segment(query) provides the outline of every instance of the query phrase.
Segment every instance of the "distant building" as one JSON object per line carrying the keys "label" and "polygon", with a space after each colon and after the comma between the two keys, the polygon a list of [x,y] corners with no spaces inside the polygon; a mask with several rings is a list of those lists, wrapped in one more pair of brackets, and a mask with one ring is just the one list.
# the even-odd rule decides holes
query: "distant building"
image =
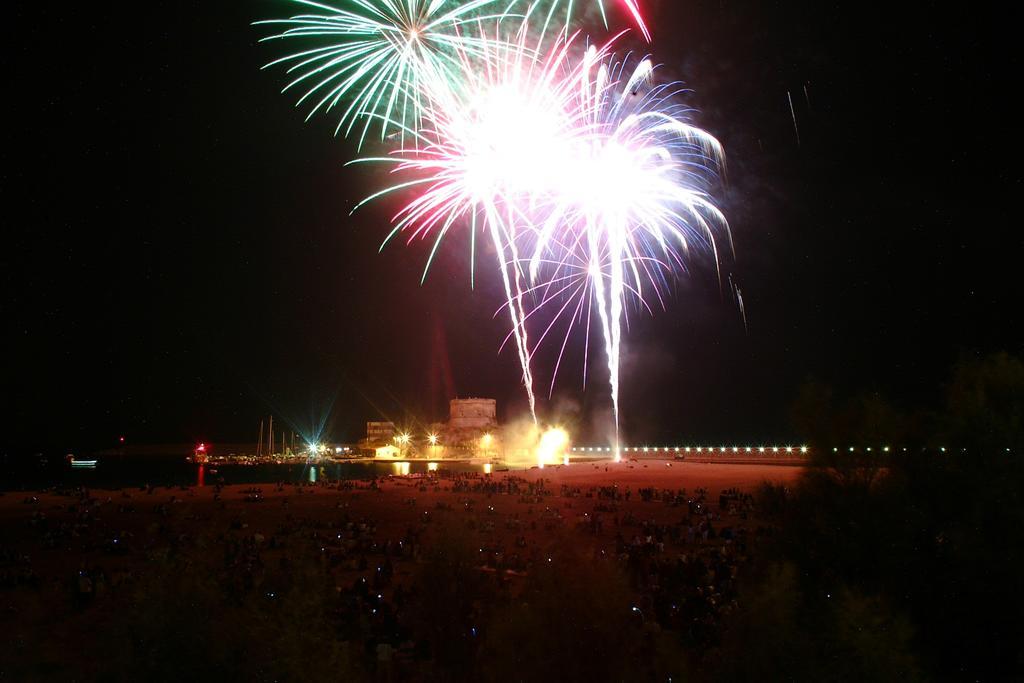
{"label": "distant building", "polygon": [[496,415],[496,400],[487,398],[468,398],[464,399],[454,399],[450,401],[450,416],[448,427],[453,430],[472,429],[492,429],[497,426]]}
{"label": "distant building", "polygon": [[366,442],[369,444],[384,444],[392,441],[396,432],[395,426],[393,422],[388,421],[386,422],[367,422],[367,429]]}
{"label": "distant building", "polygon": [[484,451],[498,453],[501,448],[501,436],[496,414],[496,399],[472,397],[451,400],[449,418],[447,422],[420,425],[401,436],[394,423],[389,421],[367,422],[366,438],[358,443],[358,453],[363,456],[392,459],[407,458],[439,458],[475,456]]}
{"label": "distant building", "polygon": [[443,428],[442,440],[446,446],[475,449],[479,447],[480,441],[485,435],[494,432],[498,427],[496,416],[496,400],[487,398],[451,399],[449,421]]}

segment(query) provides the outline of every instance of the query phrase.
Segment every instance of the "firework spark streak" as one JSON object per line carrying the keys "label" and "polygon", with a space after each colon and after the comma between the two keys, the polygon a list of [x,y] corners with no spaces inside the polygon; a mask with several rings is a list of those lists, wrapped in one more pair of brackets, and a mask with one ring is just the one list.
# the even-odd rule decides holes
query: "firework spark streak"
{"label": "firework spark streak", "polygon": [[[544,25],[542,33],[554,22],[561,20],[566,27],[572,22],[574,10],[586,3],[579,0],[567,0],[563,2],[559,0],[537,0],[528,4],[523,16],[527,18],[538,16],[543,16]],[[639,7],[637,0],[620,0],[621,4],[638,28],[647,42],[651,42],[651,35]],[[596,0],[603,24],[607,29],[608,23],[604,0]],[[506,6],[506,12],[510,12],[524,3],[514,0]]]}

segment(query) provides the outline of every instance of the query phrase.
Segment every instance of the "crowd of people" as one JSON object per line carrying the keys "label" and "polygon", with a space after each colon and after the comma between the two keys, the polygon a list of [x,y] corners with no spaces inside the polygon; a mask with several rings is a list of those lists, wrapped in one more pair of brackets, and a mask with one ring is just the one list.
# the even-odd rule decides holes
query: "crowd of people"
{"label": "crowd of people", "polygon": [[[336,601],[331,605],[343,641],[374,667],[401,668],[403,662],[432,658],[429,640],[416,630],[415,607],[425,588],[418,583],[417,569],[437,523],[459,531],[476,550],[475,569],[494,595],[511,596],[538,565],[550,561],[551,543],[574,537],[600,560],[612,560],[624,573],[635,596],[635,614],[644,626],[677,631],[697,646],[711,644],[721,618],[735,608],[737,575],[751,556],[751,543],[765,530],[750,525],[754,509],[751,495],[733,488],[720,492],[715,506],[707,490],[554,485],[543,478],[441,471],[425,475],[295,484],[280,482],[267,494],[260,485],[237,489],[228,496],[223,485],[216,486],[211,504],[198,505],[193,489],[147,487],[95,496],[87,489],[44,491],[60,500],[44,509],[36,495],[17,535],[6,534],[0,549],[0,589],[45,591],[47,581],[73,610],[88,610],[124,594],[155,559],[171,555],[193,557],[197,571],[209,571],[226,595],[278,597],[282,580],[299,565],[315,566],[334,578]],[[362,503],[390,490],[396,502],[388,517],[401,516],[404,524],[381,524],[374,507]],[[42,572],[30,558],[58,549],[63,560]],[[336,501],[333,506],[300,507],[296,499],[310,494]],[[258,521],[244,503],[278,501],[280,508],[260,506]]]}

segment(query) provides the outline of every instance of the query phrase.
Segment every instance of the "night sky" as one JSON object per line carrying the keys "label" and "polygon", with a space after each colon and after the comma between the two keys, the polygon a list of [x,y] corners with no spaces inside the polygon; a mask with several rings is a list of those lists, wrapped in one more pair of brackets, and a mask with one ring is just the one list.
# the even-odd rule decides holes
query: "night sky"
{"label": "night sky", "polygon": [[[368,419],[443,419],[452,396],[495,396],[506,419],[526,411],[514,348],[496,353],[507,328],[493,253],[478,253],[476,289],[470,287],[467,244],[456,237],[442,253],[423,287],[418,282],[430,245],[391,245],[376,253],[395,205],[384,202],[349,217],[353,204],[385,181],[381,171],[344,167],[357,151],[333,134],[329,117],[305,123],[291,95],[281,96],[284,73],[259,68],[288,48],[256,44],[264,32],[249,22],[291,14],[287,2],[153,2],[140,5],[24,3],[9,10],[6,96],[3,156],[4,229],[3,258],[3,449],[104,448],[123,434],[134,443],[255,440],[260,417],[269,413],[304,435],[323,422],[325,438],[356,440]],[[1020,78],[1020,52],[1006,17],[988,16],[970,4],[913,3],[914,14],[898,15],[872,3],[643,0],[655,35],[652,51],[665,76],[685,81],[697,123],[720,138],[728,156],[728,182],[716,192],[732,226],[737,256],[722,265],[743,290],[749,330],[710,263],[699,262],[674,284],[664,312],[630,318],[623,375],[623,430],[629,443],[792,439],[786,412],[799,384],[811,375],[843,392],[878,391],[907,406],[932,401],[958,356],[1021,348],[1019,112],[1009,104]],[[601,436],[610,411],[602,359],[594,357],[584,392],[579,347],[564,360],[553,398],[541,412],[573,425],[581,441]],[[541,357],[538,374],[545,396],[551,358]],[[791,93],[801,140],[798,145],[786,92]]]}

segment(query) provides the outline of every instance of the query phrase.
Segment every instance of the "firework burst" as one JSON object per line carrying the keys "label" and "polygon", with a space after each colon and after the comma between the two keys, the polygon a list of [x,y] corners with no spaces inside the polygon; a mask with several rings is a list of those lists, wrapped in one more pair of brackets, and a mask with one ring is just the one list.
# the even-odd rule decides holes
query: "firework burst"
{"label": "firework burst", "polygon": [[[652,85],[654,67],[648,59],[641,60],[633,69],[592,47],[583,59],[574,119],[582,122],[572,148],[572,172],[565,175],[546,220],[537,224],[529,266],[530,282],[547,282],[574,275],[586,278],[584,292],[598,315],[607,359],[616,425],[619,405],[619,372],[624,304],[631,295],[646,308],[644,291],[651,291],[661,300],[664,284],[673,271],[685,268],[684,258],[693,244],[709,247],[718,263],[717,231],[721,228],[728,237],[728,224],[705,190],[724,160],[720,144],[712,135],[686,122],[687,111],[675,103],[681,89],[677,84]],[[540,278],[541,265],[546,262],[551,273]]]}
{"label": "firework burst", "polygon": [[478,38],[460,32],[460,25],[481,19],[482,12],[497,0],[472,0],[468,2],[448,2],[444,0],[347,0],[336,6],[310,0],[292,0],[312,11],[287,18],[261,21],[255,23],[284,29],[260,41],[302,42],[307,48],[269,62],[264,68],[285,66],[292,79],[282,91],[302,91],[296,106],[309,106],[308,120],[318,113],[339,110],[336,132],[347,136],[357,130],[361,145],[372,125],[376,124],[382,138],[395,130],[404,139],[405,130],[418,128],[424,81],[450,81],[460,70],[459,55],[472,54],[479,50]]}
{"label": "firework burst", "polygon": [[[678,104],[679,84],[655,84],[652,61],[616,61],[611,51],[621,32],[604,44],[587,46],[568,27],[573,1],[507,2],[495,13],[492,0],[452,3],[442,0],[352,0],[341,8],[307,0],[293,0],[318,12],[267,23],[287,26],[271,39],[307,39],[326,43],[282,58],[268,65],[287,64],[294,78],[285,89],[304,89],[298,104],[310,104],[309,116],[341,107],[337,132],[359,131],[360,145],[372,125],[379,125],[381,136],[401,139],[390,155],[357,159],[390,164],[395,181],[356,206],[405,189],[410,198],[400,207],[382,247],[400,234],[408,243],[426,241],[431,245],[422,277],[426,277],[438,249],[452,230],[468,232],[472,265],[478,236],[490,240],[496,251],[511,327],[529,403],[536,422],[532,358],[559,320],[569,319],[551,378],[552,389],[569,339],[576,330],[584,329],[584,383],[592,322],[595,318],[607,364],[617,433],[619,417],[619,359],[628,302],[651,312],[651,296],[664,306],[664,292],[672,277],[685,268],[693,246],[709,249],[718,265],[718,234],[729,227],[708,193],[725,163],[718,140],[688,122],[689,112]],[[621,0],[646,38],[650,37],[636,0]]]}
{"label": "firework burst", "polygon": [[499,37],[480,43],[489,47],[486,54],[462,62],[464,71],[457,87],[427,90],[423,124],[416,134],[417,145],[395,151],[390,157],[360,160],[393,162],[396,176],[412,178],[382,190],[360,204],[400,189],[415,188],[417,193],[396,215],[394,228],[384,243],[405,232],[408,242],[429,238],[434,242],[423,273],[425,278],[436,251],[452,227],[468,227],[474,245],[478,227],[495,245],[511,322],[531,411],[536,418],[524,295],[524,273],[518,248],[523,234],[534,230],[533,206],[549,204],[573,158],[569,145],[575,137],[578,123],[571,118],[580,66],[576,66],[577,77],[572,77],[569,56],[574,37],[556,41],[551,51],[542,54],[534,44],[528,44],[525,22],[508,41]]}
{"label": "firework burst", "polygon": [[[467,226],[475,237],[478,225],[496,247],[507,299],[506,305],[531,407],[535,412],[531,358],[552,327],[553,319],[531,346],[528,321],[543,309],[577,319],[585,309],[596,312],[608,366],[612,402],[618,422],[620,360],[624,304],[631,295],[646,307],[645,290],[660,297],[670,273],[685,266],[684,257],[692,243],[708,245],[718,259],[715,229],[726,222],[705,191],[708,175],[721,165],[722,150],[716,139],[685,121],[686,111],[675,104],[678,85],[652,85],[654,66],[644,59],[631,69],[610,55],[611,43],[586,49],[582,57],[574,57],[575,36],[566,36],[546,52],[527,44],[522,29],[514,42],[497,40],[486,60],[466,61],[459,87],[431,94],[418,145],[389,156],[397,175],[412,177],[370,198],[402,188],[417,188],[413,198],[399,210],[391,236],[405,234],[408,242],[429,238],[433,242],[424,277],[439,246],[453,227]],[[555,300],[567,298],[577,302],[552,305]]]}

